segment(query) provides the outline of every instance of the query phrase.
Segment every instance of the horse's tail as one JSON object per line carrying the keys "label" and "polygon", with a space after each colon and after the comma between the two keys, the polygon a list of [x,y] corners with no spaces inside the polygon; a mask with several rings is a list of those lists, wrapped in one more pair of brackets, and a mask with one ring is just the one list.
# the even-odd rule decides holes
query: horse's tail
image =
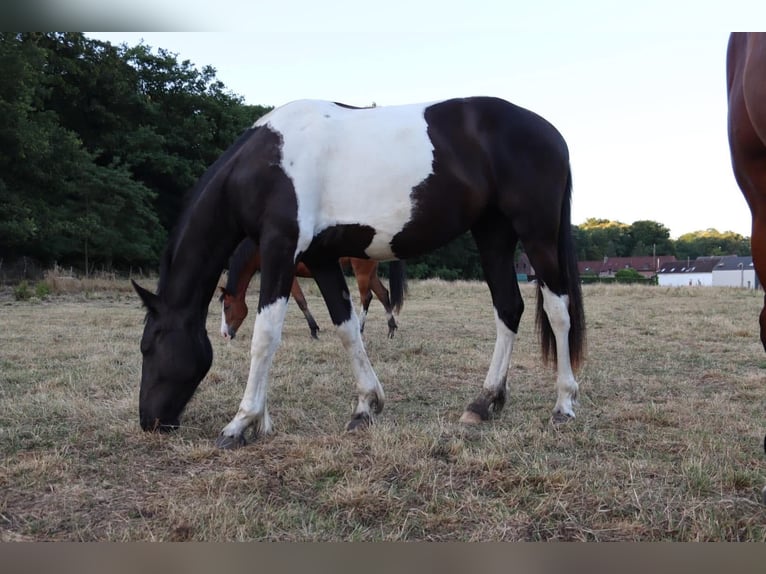
{"label": "horse's tail", "polygon": [[407,291],[407,287],[406,266],[404,261],[400,260],[394,260],[389,263],[389,283],[391,302],[394,312],[398,314],[403,304],[405,295]]}
{"label": "horse's tail", "polygon": [[[585,351],[585,325],[584,310],[576,254],[571,225],[571,200],[572,182],[571,168],[568,174],[564,199],[561,210],[558,241],[558,265],[561,279],[560,283],[565,293],[568,297],[568,309],[570,321],[569,338],[570,361],[573,369],[577,369],[584,357]],[[543,298],[541,290],[541,284],[538,280],[537,287],[536,323],[540,338],[543,359],[547,364],[552,357],[555,364],[556,358],[556,345],[553,331],[543,307]]]}

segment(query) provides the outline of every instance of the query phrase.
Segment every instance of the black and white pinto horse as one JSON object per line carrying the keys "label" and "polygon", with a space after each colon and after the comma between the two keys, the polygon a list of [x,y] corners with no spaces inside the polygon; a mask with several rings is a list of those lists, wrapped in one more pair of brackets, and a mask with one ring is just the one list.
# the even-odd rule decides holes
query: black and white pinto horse
{"label": "black and white pinto horse", "polygon": [[584,344],[584,315],[570,224],[571,178],[567,144],[555,128],[540,116],[500,99],[479,97],[424,104],[359,109],[327,101],[296,101],[276,109],[258,120],[202,177],[165,249],[156,295],[133,284],[148,311],[141,346],[143,358],[140,398],[140,424],[145,431],[177,428],[183,410],[212,364],[212,350],[205,327],[208,308],[221,272],[235,246],[247,235],[260,245],[262,261],[260,294],[252,341],[250,373],[238,412],[222,431],[216,444],[225,449],[245,444],[245,431],[252,426],[258,435],[272,430],[267,404],[270,366],[280,339],[296,262],[303,261],[313,274],[353,368],[358,396],[348,430],[367,425],[384,407],[384,391],[368,359],[339,259],[344,256],[382,260],[405,259],[429,252],[470,229],[475,239],[494,306],[497,339],[482,390],[461,416],[464,423],[477,423],[503,408],[507,391],[506,375],[524,306],[514,270],[514,247],[521,240],[538,277],[537,320],[544,360],[553,357],[557,368],[554,420],[573,418],[578,386],[573,371],[581,360]]}

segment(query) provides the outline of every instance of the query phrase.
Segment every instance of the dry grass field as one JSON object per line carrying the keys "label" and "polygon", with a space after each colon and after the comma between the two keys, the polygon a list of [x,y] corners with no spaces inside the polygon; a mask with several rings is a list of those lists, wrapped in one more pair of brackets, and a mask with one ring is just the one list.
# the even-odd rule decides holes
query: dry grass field
{"label": "dry grass field", "polygon": [[[576,420],[558,427],[549,420],[554,401],[554,372],[542,366],[534,329],[534,290],[524,285],[526,308],[509,374],[510,396],[504,412],[480,427],[463,427],[457,419],[482,384],[494,343],[494,325],[487,287],[481,283],[412,282],[395,339],[388,340],[382,307],[374,301],[364,335],[369,355],[388,396],[385,410],[371,429],[354,434],[343,433],[355,397],[350,367],[314,285],[305,281],[308,303],[323,330],[314,342],[297,307],[291,303],[281,346],[274,363],[269,403],[276,433],[237,451],[217,451],[213,438],[236,411],[246,380],[252,316],[231,344],[220,338],[218,302],[211,303],[208,327],[215,353],[214,365],[186,411],[179,432],[161,436],[140,432],[137,413],[143,310],[125,282],[110,289],[60,294],[43,301],[16,302],[8,289],[0,297],[0,541],[254,540],[317,541],[446,540],[671,540],[766,540],[766,507],[760,503],[766,472],[762,441],[766,427],[766,356],[758,340],[757,321],[763,294],[732,289],[584,286],[589,354],[579,377],[581,396]],[[258,287],[250,289],[253,308]]]}

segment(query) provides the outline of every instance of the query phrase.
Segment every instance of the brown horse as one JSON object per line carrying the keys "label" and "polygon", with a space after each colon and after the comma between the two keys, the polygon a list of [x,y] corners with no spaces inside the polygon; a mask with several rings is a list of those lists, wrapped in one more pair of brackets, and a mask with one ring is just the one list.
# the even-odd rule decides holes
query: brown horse
{"label": "brown horse", "polygon": [[[752,213],[751,249],[756,272],[762,285],[766,279],[766,33],[732,33],[729,40],[727,53],[728,133],[733,168],[736,179]],[[766,350],[766,295],[759,319],[761,343]],[[766,452],[766,435],[763,446]],[[763,496],[766,502],[766,490]]]}
{"label": "brown horse", "polygon": [[[261,267],[260,251],[252,240],[244,239],[230,257],[227,283],[225,287],[220,287],[222,307],[221,333],[224,338],[232,340],[248,313],[246,298],[247,289],[252,277]],[[391,295],[378,276],[378,262],[373,260],[348,257],[344,257],[339,260],[341,267],[352,269],[357,281],[362,307],[359,319],[361,332],[363,331],[368,310],[374,293],[385,309],[388,320],[388,335],[391,339],[398,327],[393,314],[400,311],[406,287],[403,276],[393,272],[391,278]],[[316,338],[319,327],[308,308],[305,297],[296,277],[312,278],[310,270],[300,261],[296,267],[296,271],[291,288],[291,294],[306,318],[312,338]]]}
{"label": "brown horse", "polygon": [[[728,132],[734,175],[751,210],[752,218],[751,247],[756,272],[762,285],[766,279],[766,33],[732,33],[729,40],[727,56],[728,118]],[[762,344],[766,350],[766,300],[760,315],[760,336]]]}

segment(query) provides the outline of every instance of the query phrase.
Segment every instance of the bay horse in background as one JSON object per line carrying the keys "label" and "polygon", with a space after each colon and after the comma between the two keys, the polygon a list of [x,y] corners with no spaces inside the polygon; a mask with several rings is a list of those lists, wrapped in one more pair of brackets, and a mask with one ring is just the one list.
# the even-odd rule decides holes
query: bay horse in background
{"label": "bay horse in background", "polygon": [[326,101],[307,100],[293,101],[261,117],[205,172],[189,199],[162,257],[156,294],[133,284],[147,311],[140,347],[143,357],[139,403],[140,424],[145,431],[177,428],[182,412],[212,364],[212,347],[205,328],[210,299],[229,256],[246,235],[259,245],[262,258],[259,299],[252,339],[250,373],[240,406],[215,443],[222,449],[245,445],[245,432],[252,427],[256,436],[272,430],[267,404],[270,367],[279,342],[297,261],[310,268],[340,339],[349,356],[358,394],[347,430],[366,427],[383,408],[385,394],[367,356],[346,281],[338,260],[345,256],[397,262],[432,251],[470,229],[474,236],[494,309],[496,341],[482,389],[461,415],[460,421],[475,425],[502,409],[506,400],[509,363],[524,307],[513,263],[515,247],[520,239],[537,275],[537,322],[544,362],[553,359],[557,370],[554,421],[571,419],[579,390],[574,373],[583,356],[585,333],[583,305],[571,228],[571,172],[567,145],[558,131],[539,115],[495,97],[472,97],[420,104],[361,109]]}
{"label": "bay horse in background", "polygon": [[[731,33],[727,53],[728,133],[733,168],[736,180],[748,204],[752,215],[751,248],[755,270],[761,285],[766,285],[766,33]],[[764,304],[759,316],[760,338],[763,346],[766,351],[766,294]],[[766,436],[763,447],[766,452]]]}
{"label": "bay horse in background", "polygon": [[[229,269],[226,286],[220,287],[222,308],[221,334],[226,339],[233,339],[248,313],[246,301],[247,289],[252,277],[261,268],[261,259],[257,245],[248,238],[241,242],[229,259]],[[340,259],[341,267],[346,268],[350,266],[355,276],[360,294],[361,308],[359,317],[360,329],[363,332],[368,310],[374,293],[385,309],[388,326],[388,335],[391,339],[398,327],[393,314],[400,312],[406,289],[406,279],[403,272],[403,265],[394,266],[390,277],[391,293],[382,283],[377,272],[379,264],[376,260],[345,257]],[[297,266],[290,293],[295,300],[307,321],[312,337],[316,339],[319,328],[307,305],[305,297],[296,277],[312,278],[310,270],[300,261]]]}

